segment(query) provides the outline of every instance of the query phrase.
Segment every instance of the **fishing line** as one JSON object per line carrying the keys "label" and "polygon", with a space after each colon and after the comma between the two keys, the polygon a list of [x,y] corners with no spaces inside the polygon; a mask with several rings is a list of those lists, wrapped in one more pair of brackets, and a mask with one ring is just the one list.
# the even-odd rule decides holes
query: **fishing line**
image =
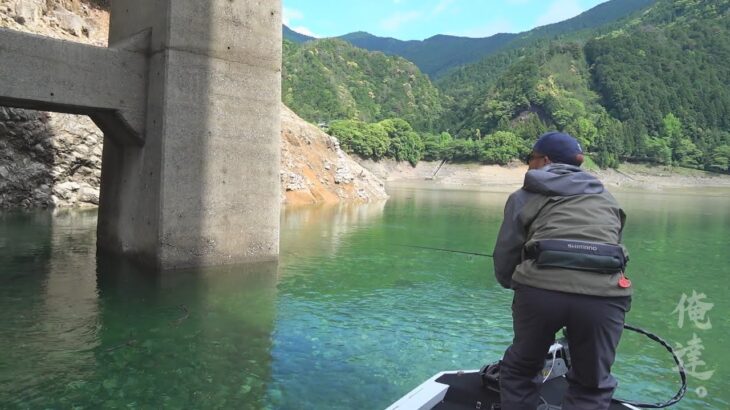
{"label": "fishing line", "polygon": [[618,398],[614,398],[616,401],[641,408],[664,408],[674,405],[682,399],[686,393],[687,389],[687,380],[684,367],[671,346],[665,341],[658,336],[640,328],[628,324],[624,324],[624,328],[644,335],[658,343],[668,350],[677,365],[682,384],[677,393],[669,400],[663,403],[645,403],[632,401]]}
{"label": "fishing line", "polygon": [[433,250],[454,253],[472,255],[493,258],[493,255],[489,254],[480,253],[474,252],[469,252],[457,250],[448,249],[431,247],[412,245],[398,244],[394,244],[397,246],[421,249]]}

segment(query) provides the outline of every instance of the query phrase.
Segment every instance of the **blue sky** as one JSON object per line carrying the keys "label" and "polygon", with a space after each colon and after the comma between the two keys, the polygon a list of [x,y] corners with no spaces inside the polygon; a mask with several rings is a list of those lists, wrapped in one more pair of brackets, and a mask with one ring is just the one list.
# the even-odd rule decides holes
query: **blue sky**
{"label": "blue sky", "polygon": [[560,21],[573,17],[607,0],[283,0],[284,11],[283,16],[285,24],[298,32],[316,37],[333,37],[356,31],[366,31],[372,34],[404,40],[421,40],[437,34],[447,34],[472,37],[485,37],[501,32],[521,32],[535,27]]}

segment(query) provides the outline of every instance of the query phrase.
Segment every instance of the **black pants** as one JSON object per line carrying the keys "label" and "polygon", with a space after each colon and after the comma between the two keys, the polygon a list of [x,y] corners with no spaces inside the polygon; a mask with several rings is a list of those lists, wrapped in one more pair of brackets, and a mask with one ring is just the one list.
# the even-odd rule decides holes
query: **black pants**
{"label": "black pants", "polygon": [[500,370],[501,407],[506,410],[535,410],[540,403],[538,389],[533,379],[543,367],[550,345],[554,342],[556,332],[567,326],[569,348],[571,357],[571,367],[567,377],[570,386],[563,400],[563,410],[604,410],[608,408],[617,383],[610,373],[615,357],[615,351],[622,334],[625,314],[630,307],[631,297],[600,297],[551,291],[521,285],[516,289],[512,307],[514,332],[513,344],[506,351]]}

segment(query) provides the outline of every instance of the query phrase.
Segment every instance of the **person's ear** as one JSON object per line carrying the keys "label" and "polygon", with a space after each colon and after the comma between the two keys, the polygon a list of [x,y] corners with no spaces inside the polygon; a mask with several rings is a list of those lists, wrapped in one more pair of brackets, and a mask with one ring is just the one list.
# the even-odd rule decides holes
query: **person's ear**
{"label": "person's ear", "polygon": [[584,161],[584,154],[580,153],[578,154],[577,154],[575,158],[577,163],[577,166],[581,166]]}
{"label": "person's ear", "polygon": [[552,162],[549,157],[549,156],[546,155],[543,157],[544,161],[544,165],[547,165],[552,163]]}

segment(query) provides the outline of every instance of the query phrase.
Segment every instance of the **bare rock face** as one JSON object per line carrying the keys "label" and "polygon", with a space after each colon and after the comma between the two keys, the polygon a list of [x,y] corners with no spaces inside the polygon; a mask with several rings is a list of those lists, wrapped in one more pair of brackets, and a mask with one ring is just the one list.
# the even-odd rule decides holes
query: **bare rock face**
{"label": "bare rock face", "polygon": [[0,0],[0,27],[37,34],[54,38],[103,46],[107,44],[109,17],[107,12],[80,0]]}
{"label": "bare rock face", "polygon": [[86,25],[86,22],[79,16],[65,9],[60,9],[53,12],[53,16],[56,20],[59,28],[74,36],[80,37],[84,35],[88,36],[89,29]]}
{"label": "bare rock face", "polygon": [[27,207],[93,206],[98,204],[101,169],[101,155],[102,137],[100,132],[88,117],[66,115],[0,107],[0,208]]}
{"label": "bare rock face", "polygon": [[281,161],[282,195],[284,202],[291,205],[348,202],[372,202],[382,200],[387,198],[383,182],[350,158],[340,147],[338,141],[315,126],[303,120],[287,107],[282,105],[282,150]]}
{"label": "bare rock face", "polygon": [[37,205],[47,206],[52,204],[51,195],[51,188],[53,181],[50,175],[50,165],[53,159],[50,142],[51,131],[48,125],[49,117],[43,113],[29,111],[0,108],[0,155],[0,206],[5,207],[23,206],[28,207]]}
{"label": "bare rock face", "polygon": [[[88,117],[0,107],[0,208],[37,207],[96,206],[99,200],[103,135]],[[105,46],[108,27],[108,13],[76,0],[0,0],[0,27],[42,35],[54,38]]]}
{"label": "bare rock face", "polygon": [[34,23],[40,20],[42,16],[46,13],[47,9],[46,0],[16,0],[10,4],[11,10],[10,14],[14,20],[20,24]]}

